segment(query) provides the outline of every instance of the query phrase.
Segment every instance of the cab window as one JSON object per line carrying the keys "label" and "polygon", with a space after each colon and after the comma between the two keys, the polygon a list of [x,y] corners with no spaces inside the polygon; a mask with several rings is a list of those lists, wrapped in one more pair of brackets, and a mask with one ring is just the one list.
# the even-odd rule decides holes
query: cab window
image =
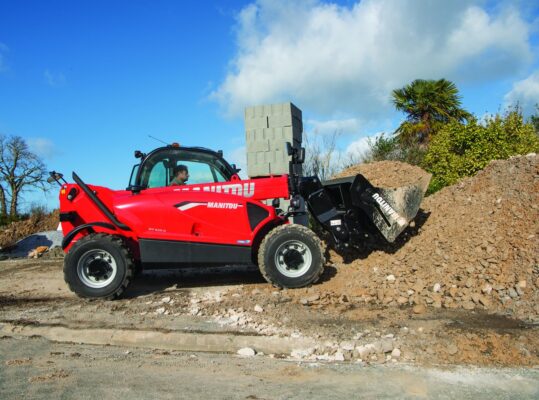
{"label": "cab window", "polygon": [[148,179],[148,187],[151,188],[167,186],[170,181],[168,172],[164,161],[162,162],[158,162],[152,169]]}
{"label": "cab window", "polygon": [[230,180],[232,172],[222,160],[209,153],[176,149],[160,151],[153,155],[149,155],[147,159],[143,162],[139,176],[141,186],[149,188],[162,187],[169,186],[174,177],[174,171],[177,166],[182,165],[186,166],[189,174],[189,178],[186,184],[192,184],[222,182]]}

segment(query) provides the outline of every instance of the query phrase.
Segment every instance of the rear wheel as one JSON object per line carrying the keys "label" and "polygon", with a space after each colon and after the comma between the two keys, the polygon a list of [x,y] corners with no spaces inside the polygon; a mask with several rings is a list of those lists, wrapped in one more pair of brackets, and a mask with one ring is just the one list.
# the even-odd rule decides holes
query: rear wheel
{"label": "rear wheel", "polygon": [[81,297],[112,299],[119,297],[125,290],[134,276],[135,265],[127,248],[120,237],[98,233],[88,235],[77,241],[69,251],[64,262],[64,278],[70,289]]}
{"label": "rear wheel", "polygon": [[323,244],[313,231],[301,225],[287,224],[278,227],[269,232],[261,243],[258,254],[258,262],[261,272],[267,281],[278,287],[293,288],[304,287],[316,282],[320,277],[323,271],[325,262]]}

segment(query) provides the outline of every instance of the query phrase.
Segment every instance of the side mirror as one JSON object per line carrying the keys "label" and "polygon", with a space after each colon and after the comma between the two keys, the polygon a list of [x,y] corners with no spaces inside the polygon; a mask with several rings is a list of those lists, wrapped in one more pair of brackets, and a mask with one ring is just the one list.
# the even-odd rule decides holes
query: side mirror
{"label": "side mirror", "polygon": [[50,171],[49,173],[49,177],[47,180],[48,184],[49,183],[57,182],[60,186],[63,185],[59,182],[62,180],[65,184],[66,182],[63,178],[63,174],[59,173],[55,171]]}
{"label": "side mirror", "polygon": [[144,158],[145,154],[140,151],[141,150],[136,150],[134,153],[135,158],[142,158],[140,159]]}
{"label": "side mirror", "polygon": [[236,164],[231,164],[231,166],[235,173],[236,174],[242,170],[239,168],[237,168]]}
{"label": "side mirror", "polygon": [[51,177],[47,178],[47,182],[50,183],[57,182],[59,179],[59,177],[53,176],[49,176]]}

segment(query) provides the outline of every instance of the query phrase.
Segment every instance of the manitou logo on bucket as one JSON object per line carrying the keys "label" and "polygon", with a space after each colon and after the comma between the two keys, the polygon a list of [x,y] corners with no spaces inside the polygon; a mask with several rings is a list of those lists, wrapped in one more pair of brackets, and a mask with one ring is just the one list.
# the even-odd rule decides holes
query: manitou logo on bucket
{"label": "manitou logo on bucket", "polygon": [[237,183],[217,185],[199,186],[183,186],[179,188],[174,189],[174,191],[199,191],[217,193],[222,193],[246,197],[249,198],[254,196],[255,189],[255,185],[254,181],[249,183]]}
{"label": "manitou logo on bucket", "polygon": [[374,193],[372,197],[379,205],[381,210],[387,214],[388,216],[393,218],[399,225],[403,226],[407,224],[406,220],[397,213],[378,193]]}

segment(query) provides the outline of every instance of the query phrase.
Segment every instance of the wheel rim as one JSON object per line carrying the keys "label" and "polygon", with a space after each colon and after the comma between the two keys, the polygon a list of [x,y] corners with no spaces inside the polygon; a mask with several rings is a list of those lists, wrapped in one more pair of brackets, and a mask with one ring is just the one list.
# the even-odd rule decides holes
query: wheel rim
{"label": "wheel rim", "polygon": [[279,272],[286,277],[295,278],[303,275],[310,269],[312,262],[312,254],[310,249],[305,243],[295,240],[290,240],[281,244],[277,249],[275,256],[275,264]]}
{"label": "wheel rim", "polygon": [[117,273],[117,265],[115,260],[109,252],[99,249],[94,249],[86,252],[79,260],[77,264],[77,274],[82,283],[87,286],[96,289],[105,287],[113,281]]}

